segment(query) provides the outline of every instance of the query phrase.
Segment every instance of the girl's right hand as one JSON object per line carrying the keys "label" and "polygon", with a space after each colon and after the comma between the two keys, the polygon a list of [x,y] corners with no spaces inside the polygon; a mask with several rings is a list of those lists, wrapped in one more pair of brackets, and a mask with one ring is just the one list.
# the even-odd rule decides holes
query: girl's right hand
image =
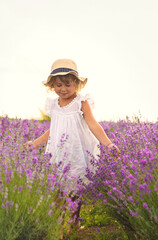
{"label": "girl's right hand", "polygon": [[113,155],[116,157],[120,157],[121,156],[121,152],[117,146],[115,144],[111,143],[110,143],[108,147],[113,150]]}

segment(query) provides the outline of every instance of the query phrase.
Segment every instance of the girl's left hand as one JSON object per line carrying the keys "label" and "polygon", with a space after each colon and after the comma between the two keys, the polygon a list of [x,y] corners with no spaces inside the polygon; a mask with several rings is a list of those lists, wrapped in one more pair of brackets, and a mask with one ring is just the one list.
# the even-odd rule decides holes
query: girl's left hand
{"label": "girl's left hand", "polygon": [[34,147],[35,149],[34,142],[35,141],[28,141],[27,143],[23,144],[23,148],[24,146],[25,150],[29,150],[30,147]]}
{"label": "girl's left hand", "polygon": [[115,156],[120,157],[121,153],[121,152],[117,146],[115,144],[111,143],[111,145],[110,143],[108,147],[112,150],[113,150],[114,157]]}

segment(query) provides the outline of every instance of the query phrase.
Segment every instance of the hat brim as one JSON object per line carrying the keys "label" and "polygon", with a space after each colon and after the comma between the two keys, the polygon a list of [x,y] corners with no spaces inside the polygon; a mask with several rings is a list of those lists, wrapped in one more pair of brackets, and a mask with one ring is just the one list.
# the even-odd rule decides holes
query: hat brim
{"label": "hat brim", "polygon": [[54,74],[50,74],[47,79],[44,83],[49,83],[52,77],[59,76],[61,76],[71,74],[75,76],[78,80],[83,82],[88,80],[86,79],[88,78],[80,77],[78,76],[76,72],[71,71],[69,72],[63,72]]}

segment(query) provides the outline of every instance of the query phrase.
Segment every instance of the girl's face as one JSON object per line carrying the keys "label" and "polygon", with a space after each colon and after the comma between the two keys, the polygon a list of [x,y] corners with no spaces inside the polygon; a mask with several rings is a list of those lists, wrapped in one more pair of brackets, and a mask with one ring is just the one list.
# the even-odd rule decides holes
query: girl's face
{"label": "girl's face", "polygon": [[57,77],[54,84],[54,90],[57,95],[63,99],[67,99],[73,97],[75,94],[76,96],[76,88],[73,80],[71,76],[62,76],[61,78]]}

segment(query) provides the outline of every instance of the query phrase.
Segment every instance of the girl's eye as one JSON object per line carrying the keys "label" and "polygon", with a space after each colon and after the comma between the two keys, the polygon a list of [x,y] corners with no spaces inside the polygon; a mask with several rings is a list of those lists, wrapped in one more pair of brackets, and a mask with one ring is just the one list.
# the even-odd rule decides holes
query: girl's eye
{"label": "girl's eye", "polygon": [[[57,87],[61,87],[63,85],[60,84],[56,84]],[[72,86],[69,84],[64,85],[67,87],[68,87]]]}

